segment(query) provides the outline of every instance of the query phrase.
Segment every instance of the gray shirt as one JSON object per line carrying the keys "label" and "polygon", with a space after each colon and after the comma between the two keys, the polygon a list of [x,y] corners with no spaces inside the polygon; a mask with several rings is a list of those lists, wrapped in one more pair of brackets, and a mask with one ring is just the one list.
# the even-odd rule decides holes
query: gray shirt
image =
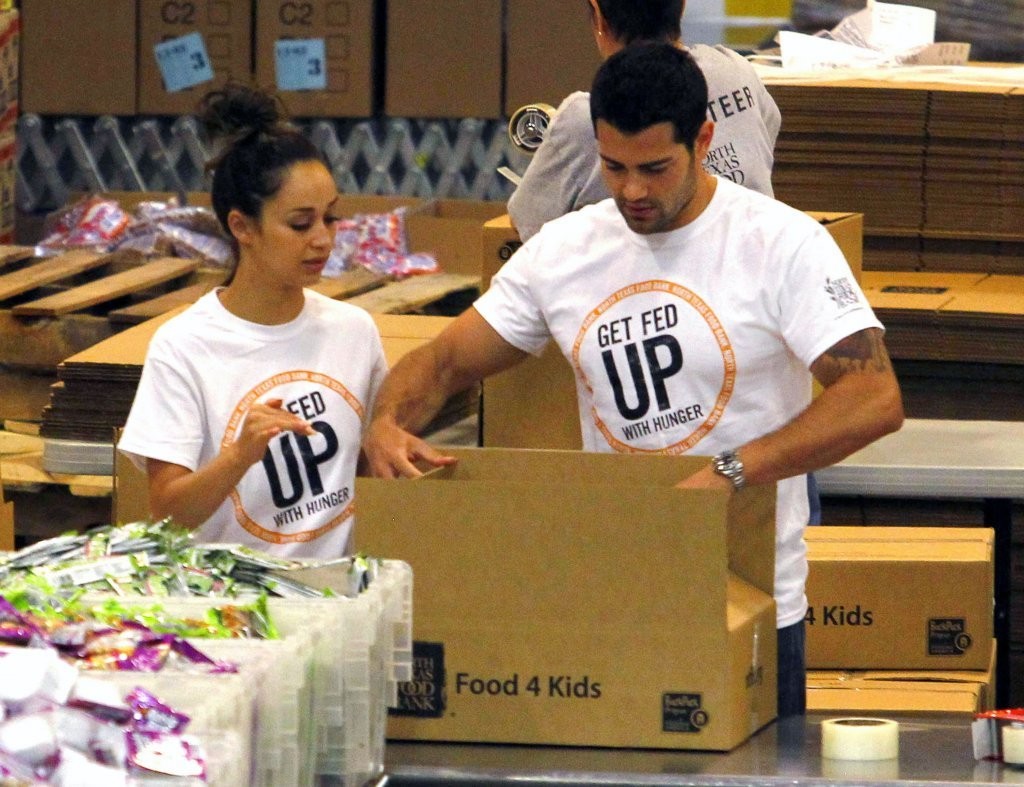
{"label": "gray shirt", "polygon": [[[688,50],[704,73],[708,86],[708,119],[716,123],[712,147],[703,163],[706,170],[772,197],[771,180],[774,147],[781,123],[779,109],[751,66],[742,56],[724,46],[696,45]],[[611,196],[603,180],[590,112],[589,93],[575,92],[563,101],[508,204],[509,214],[523,241],[535,234],[545,222],[589,204],[598,202]]]}

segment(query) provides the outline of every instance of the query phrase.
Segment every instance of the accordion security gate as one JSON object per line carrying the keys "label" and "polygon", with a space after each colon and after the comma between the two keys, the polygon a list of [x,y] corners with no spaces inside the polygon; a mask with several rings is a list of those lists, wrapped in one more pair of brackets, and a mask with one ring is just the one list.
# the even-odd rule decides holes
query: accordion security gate
{"label": "accordion security gate", "polygon": [[[26,114],[17,120],[16,191],[17,208],[26,213],[46,212],[66,204],[72,191],[168,191],[182,194],[209,188],[204,166],[210,152],[209,142],[195,117],[119,118],[111,116],[57,118]],[[297,123],[327,159],[341,193],[506,201],[513,189],[511,182],[497,171],[503,166],[522,173],[528,157],[510,142],[505,121],[472,119],[446,120],[417,120],[384,118],[357,121],[320,119]]]}

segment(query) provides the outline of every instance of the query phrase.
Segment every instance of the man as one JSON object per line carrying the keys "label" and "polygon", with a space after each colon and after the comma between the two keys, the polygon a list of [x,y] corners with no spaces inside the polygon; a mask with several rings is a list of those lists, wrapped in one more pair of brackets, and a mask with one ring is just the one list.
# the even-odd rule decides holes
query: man
{"label": "man", "polygon": [[[685,487],[739,488],[746,484],[777,484],[775,593],[779,633],[779,714],[784,717],[804,710],[803,622],[807,565],[803,531],[809,515],[804,473],[832,464],[902,424],[901,395],[882,340],[882,330],[830,234],[807,215],[704,170],[700,164],[713,144],[714,123],[706,118],[706,83],[691,55],[669,44],[628,46],[602,64],[594,83],[590,106],[605,179],[614,197],[550,222],[506,263],[484,295],[433,341],[402,359],[383,383],[364,445],[373,474],[385,477],[414,476],[416,459],[441,464],[452,462],[414,436],[451,394],[540,350],[553,337],[576,372],[585,450],[714,455],[713,461],[679,484]],[[824,388],[812,402],[811,374]]]}
{"label": "man", "polygon": [[[773,152],[781,121],[779,109],[750,64],[741,56],[724,46],[697,45],[688,50],[704,73],[709,87],[708,118],[716,123],[716,140],[702,162],[707,170],[772,197],[771,179]],[[510,216],[523,242],[533,236],[545,222],[611,196],[603,180],[590,118],[589,94],[577,91],[564,99],[508,204]],[[629,44],[640,42],[663,42],[684,48],[680,38],[680,23],[684,7],[684,0],[589,0],[593,32],[600,55],[605,59]]]}

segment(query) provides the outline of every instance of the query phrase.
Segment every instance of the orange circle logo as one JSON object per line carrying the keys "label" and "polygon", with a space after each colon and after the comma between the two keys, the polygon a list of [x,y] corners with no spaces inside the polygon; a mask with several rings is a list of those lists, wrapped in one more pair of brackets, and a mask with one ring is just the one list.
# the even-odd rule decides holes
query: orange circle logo
{"label": "orange circle logo", "polygon": [[[587,315],[572,345],[572,364],[592,403],[591,417],[610,447],[619,452],[681,454],[691,450],[719,422],[734,390],[736,374],[735,355],[728,336],[713,310],[694,292],[671,281],[653,280],[625,286],[607,298]],[[710,394],[705,381],[699,383],[684,373],[687,365],[696,366],[705,377],[708,369],[715,370]],[[595,385],[591,376],[601,376],[601,385]]]}
{"label": "orange circle logo", "polygon": [[[231,415],[221,441],[221,449],[236,441],[245,417],[252,405],[278,387],[297,382],[311,383],[333,392],[351,409],[361,424],[365,409],[357,398],[343,385],[335,379],[321,373],[303,370],[296,370],[276,375],[261,382],[252,389],[238,402]],[[337,500],[332,502],[344,504],[342,510],[328,521],[314,529],[283,533],[268,529],[255,520],[244,507],[239,491],[236,487],[230,493],[236,520],[247,532],[266,542],[278,544],[312,541],[340,525],[352,516],[354,511],[354,499],[351,494],[335,495]]]}

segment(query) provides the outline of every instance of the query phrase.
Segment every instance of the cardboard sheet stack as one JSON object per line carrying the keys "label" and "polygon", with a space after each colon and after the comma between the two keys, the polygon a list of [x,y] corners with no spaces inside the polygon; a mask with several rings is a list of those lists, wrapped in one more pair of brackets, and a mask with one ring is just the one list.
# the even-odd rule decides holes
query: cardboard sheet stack
{"label": "cardboard sheet stack", "polygon": [[851,210],[865,213],[865,262],[868,269],[980,270],[985,272],[1024,273],[1024,234],[1018,218],[1024,170],[1024,88],[887,79],[772,82],[770,75],[765,80],[783,115],[783,128],[777,144],[773,179],[777,197],[803,210]]}

